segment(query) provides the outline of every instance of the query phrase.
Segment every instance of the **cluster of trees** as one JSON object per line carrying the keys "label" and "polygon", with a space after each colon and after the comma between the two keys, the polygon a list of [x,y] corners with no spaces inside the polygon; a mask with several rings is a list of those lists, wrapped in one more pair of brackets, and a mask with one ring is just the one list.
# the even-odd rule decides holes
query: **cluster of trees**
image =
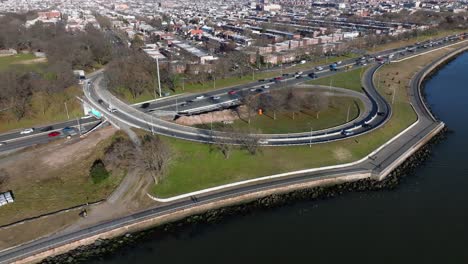
{"label": "cluster of trees", "polygon": [[[0,109],[10,109],[17,120],[23,118],[31,108],[31,99],[40,92],[45,99],[53,94],[59,93],[76,84],[76,79],[73,74],[73,69],[91,69],[99,65],[107,64],[112,57],[112,45],[103,32],[89,24],[83,32],[67,32],[62,23],[52,24],[37,23],[28,28],[24,26],[25,21],[32,18],[27,14],[22,15],[8,14],[0,18],[0,48],[12,48],[20,51],[37,52],[45,52],[47,57],[47,64],[42,64],[36,67],[18,66],[12,66],[0,72],[0,81],[3,85],[0,91]],[[48,104],[47,100],[43,100],[43,104]],[[44,112],[48,105],[44,105]]]}
{"label": "cluster of trees", "polygon": [[318,119],[321,111],[327,110],[330,104],[328,96],[327,96],[322,93],[309,93],[303,90],[296,90],[290,89],[286,92],[282,91],[272,91],[269,93],[265,93],[258,95],[247,95],[242,98],[242,104],[247,108],[248,116],[248,121],[250,124],[252,113],[258,112],[258,109],[262,109],[265,114],[271,113],[274,120],[276,120],[278,113],[285,113],[283,112],[291,113],[293,120],[298,112],[306,111],[310,113],[315,113]]}
{"label": "cluster of trees", "polygon": [[[256,135],[261,134],[261,130],[251,129],[253,128],[245,129],[241,129],[230,126],[224,126],[219,131],[223,133],[223,137],[217,136],[213,136],[213,143],[212,147],[216,149],[222,153],[225,159],[229,159],[231,154],[234,149],[238,148],[246,151],[251,155],[255,155],[260,152],[260,142],[261,138]],[[232,144],[235,143],[236,145]]]}
{"label": "cluster of trees", "polygon": [[0,48],[11,48],[19,50],[36,51],[41,51],[46,52],[49,64],[64,63],[70,64],[71,68],[88,69],[93,67],[97,64],[102,65],[108,62],[112,56],[112,45],[103,32],[90,24],[87,25],[84,32],[67,32],[63,23],[51,24],[46,24],[38,22],[27,29],[24,24],[28,16],[21,16],[10,14],[0,17]]}
{"label": "cluster of trees", "polygon": [[[13,114],[17,121],[25,117],[28,112],[31,108],[31,100],[35,94],[42,94],[45,99],[50,95],[54,93],[61,92],[66,88],[76,83],[76,79],[73,75],[71,67],[65,63],[56,63],[58,64],[49,65],[42,70],[44,71],[40,73],[32,71],[28,71],[22,67],[14,67],[8,70],[0,72],[0,83],[2,83],[2,89],[0,89],[0,108],[9,110]],[[51,102],[47,100],[42,100],[43,104],[47,104]],[[48,105],[43,105],[42,111],[44,112]]]}
{"label": "cluster of trees", "polygon": [[173,152],[169,145],[158,136],[148,135],[141,136],[141,145],[137,146],[127,137],[122,134],[118,134],[110,146],[105,151],[103,162],[109,170],[119,169],[124,170],[131,168],[137,168],[151,175],[154,179],[156,183],[160,181],[167,172],[168,167],[173,156]]}

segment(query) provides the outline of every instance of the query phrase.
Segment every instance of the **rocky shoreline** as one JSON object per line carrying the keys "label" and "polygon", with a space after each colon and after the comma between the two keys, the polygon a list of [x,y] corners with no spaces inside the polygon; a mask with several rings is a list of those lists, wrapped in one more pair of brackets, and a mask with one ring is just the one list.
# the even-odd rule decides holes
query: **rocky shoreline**
{"label": "rocky shoreline", "polygon": [[392,189],[398,186],[401,178],[412,174],[416,168],[420,166],[431,157],[431,152],[432,146],[445,139],[449,131],[446,127],[441,132],[431,139],[427,144],[422,147],[413,155],[391,173],[388,177],[381,181],[377,181],[370,179],[361,180],[354,182],[350,182],[337,185],[304,189],[282,194],[277,194],[268,196],[246,203],[208,211],[204,213],[191,216],[175,222],[169,223],[147,230],[110,239],[97,240],[95,243],[77,248],[64,254],[44,259],[41,263],[45,264],[66,263],[81,263],[91,260],[98,260],[110,255],[121,249],[131,247],[137,245],[141,240],[177,234],[184,232],[189,232],[197,227],[211,225],[233,216],[246,215],[259,210],[266,210],[283,206],[298,201],[328,199],[340,195],[344,193],[353,192],[376,191],[384,189]]}

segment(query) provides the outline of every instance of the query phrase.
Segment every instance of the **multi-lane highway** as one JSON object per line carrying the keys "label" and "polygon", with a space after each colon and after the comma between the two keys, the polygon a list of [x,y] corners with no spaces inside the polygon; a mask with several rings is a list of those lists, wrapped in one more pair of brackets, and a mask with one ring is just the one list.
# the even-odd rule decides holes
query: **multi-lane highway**
{"label": "multi-lane highway", "polygon": [[40,144],[44,144],[62,137],[66,135],[63,132],[60,136],[54,137],[48,137],[49,133],[57,131],[58,132],[62,132],[63,129],[69,127],[74,128],[77,134],[84,133],[102,121],[96,119],[93,117],[85,117],[64,122],[52,124],[36,127],[34,127],[32,132],[23,134],[20,132],[23,130],[17,130],[9,132],[4,134],[0,134],[0,152],[8,151]]}
{"label": "multi-lane highway", "polygon": [[420,84],[426,72],[442,60],[442,59],[427,66],[411,80],[410,100],[415,109],[418,116],[418,122],[400,134],[397,140],[383,146],[368,157],[355,164],[340,167],[300,173],[287,177],[280,177],[267,181],[262,181],[256,184],[240,185],[226,189],[221,189],[215,192],[210,192],[197,195],[197,200],[181,199],[121,218],[111,220],[92,227],[69,233],[53,235],[13,248],[0,252],[0,263],[9,263],[21,259],[76,241],[106,232],[117,228],[126,226],[159,216],[165,215],[192,207],[226,199],[232,197],[293,184],[307,182],[313,180],[331,178],[358,173],[370,173],[378,175],[395,163],[400,161],[400,157],[411,151],[416,144],[425,136],[435,128],[442,124],[435,120],[424,104],[420,91]]}

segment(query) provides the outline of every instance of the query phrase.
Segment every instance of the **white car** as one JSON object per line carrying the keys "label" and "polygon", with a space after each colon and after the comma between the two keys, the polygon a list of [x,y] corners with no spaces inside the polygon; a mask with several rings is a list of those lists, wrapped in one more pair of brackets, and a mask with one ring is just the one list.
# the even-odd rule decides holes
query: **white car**
{"label": "white car", "polygon": [[4,142],[0,142],[0,146],[3,146],[7,144]]}
{"label": "white car", "polygon": [[252,88],[251,87],[250,92],[255,92],[256,90],[256,88]]}
{"label": "white car", "polygon": [[213,96],[212,99],[215,100],[219,100],[222,98],[219,96]]}
{"label": "white car", "polygon": [[264,145],[269,143],[270,142],[266,139],[260,139],[258,142],[259,144]]}
{"label": "white car", "polygon": [[338,61],[336,62],[338,65],[342,64],[342,61]]}
{"label": "white car", "polygon": [[317,65],[316,70],[320,71],[323,70],[323,67],[318,66]]}
{"label": "white car", "polygon": [[28,128],[23,130],[19,133],[22,135],[27,134],[29,134],[35,131],[34,130],[33,128]]}
{"label": "white car", "polygon": [[205,96],[204,95],[200,95],[195,98],[198,100],[205,98]]}
{"label": "white car", "polygon": [[269,85],[263,85],[262,88],[267,89],[271,88],[270,87]]}
{"label": "white car", "polygon": [[117,112],[117,109],[110,107],[106,109],[108,110],[108,111],[112,113]]}

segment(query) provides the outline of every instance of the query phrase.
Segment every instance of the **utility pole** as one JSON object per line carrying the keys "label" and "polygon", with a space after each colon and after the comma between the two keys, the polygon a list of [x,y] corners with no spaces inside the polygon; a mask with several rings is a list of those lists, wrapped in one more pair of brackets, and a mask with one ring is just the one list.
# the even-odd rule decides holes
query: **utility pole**
{"label": "utility pole", "polygon": [[213,77],[213,89],[216,89],[216,77]]}
{"label": "utility pole", "polygon": [[392,106],[394,103],[396,91],[396,89],[394,86],[393,90],[392,101]]}
{"label": "utility pole", "polygon": [[161,85],[160,80],[160,74],[159,65],[159,61],[158,57],[156,57],[157,73],[158,80],[159,96],[162,97]]}
{"label": "utility pole", "polygon": [[255,80],[255,70],[256,69],[252,68],[252,80]]}
{"label": "utility pole", "polygon": [[185,88],[185,78],[182,78],[182,89],[184,92]]}
{"label": "utility pole", "polygon": [[66,112],[67,116],[67,119],[70,119],[69,112],[68,111],[67,102],[64,102]]}

